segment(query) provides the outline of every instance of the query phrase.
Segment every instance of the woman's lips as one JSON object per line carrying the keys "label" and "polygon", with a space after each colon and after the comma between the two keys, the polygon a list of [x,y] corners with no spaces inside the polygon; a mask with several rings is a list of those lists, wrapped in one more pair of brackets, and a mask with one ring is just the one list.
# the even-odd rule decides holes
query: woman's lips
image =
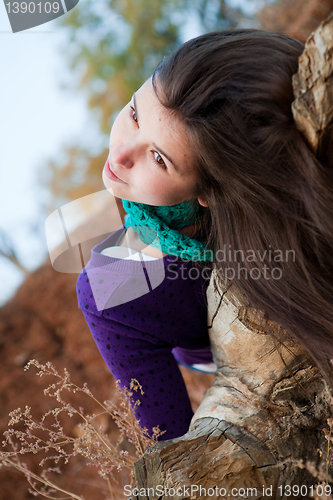
{"label": "woman's lips", "polygon": [[105,165],[105,173],[108,178],[116,182],[125,183],[126,185],[126,183],[114,174],[110,167],[109,160],[108,158]]}

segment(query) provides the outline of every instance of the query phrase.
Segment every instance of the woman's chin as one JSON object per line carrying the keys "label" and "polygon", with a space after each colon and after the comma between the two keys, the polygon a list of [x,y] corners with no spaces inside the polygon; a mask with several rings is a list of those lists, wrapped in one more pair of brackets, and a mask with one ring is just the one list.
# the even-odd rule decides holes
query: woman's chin
{"label": "woman's chin", "polygon": [[129,201],[156,206],[160,206],[164,204],[158,201],[160,200],[151,199],[147,196],[139,197],[139,198],[129,194],[127,189],[123,189],[129,185],[112,181],[106,174],[104,169],[103,171],[102,176],[103,183],[105,187],[114,197],[123,199],[124,200]]}

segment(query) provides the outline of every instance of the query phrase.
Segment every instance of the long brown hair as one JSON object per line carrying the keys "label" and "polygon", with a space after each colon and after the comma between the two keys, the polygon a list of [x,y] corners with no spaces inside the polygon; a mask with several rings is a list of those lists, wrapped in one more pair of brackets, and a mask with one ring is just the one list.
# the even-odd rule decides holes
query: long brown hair
{"label": "long brown hair", "polygon": [[287,36],[258,30],[237,29],[210,33],[188,41],[173,54],[160,63],[153,76],[153,83],[156,94],[162,104],[181,119],[185,125],[199,175],[198,192],[206,199],[209,208],[202,226],[207,230],[208,249],[220,249],[221,258],[216,259],[215,264],[221,278],[229,277],[246,296],[252,306],[265,311],[269,319],[278,323],[303,346],[329,381],[333,383],[333,368],[330,360],[333,356],[333,178],[331,170],[317,160],[294,123],[291,108],[293,99],[292,76],[298,70],[298,58],[303,50],[303,44]]}

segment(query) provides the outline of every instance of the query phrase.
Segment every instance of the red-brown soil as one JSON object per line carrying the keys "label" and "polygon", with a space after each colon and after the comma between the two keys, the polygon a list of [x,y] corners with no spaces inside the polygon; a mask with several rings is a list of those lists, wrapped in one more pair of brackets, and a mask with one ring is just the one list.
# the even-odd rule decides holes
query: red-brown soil
{"label": "red-brown soil", "polygon": [[272,4],[268,3],[256,16],[260,22],[262,29],[284,33],[305,43],[309,36],[318,26],[333,10],[333,0],[281,0]]}

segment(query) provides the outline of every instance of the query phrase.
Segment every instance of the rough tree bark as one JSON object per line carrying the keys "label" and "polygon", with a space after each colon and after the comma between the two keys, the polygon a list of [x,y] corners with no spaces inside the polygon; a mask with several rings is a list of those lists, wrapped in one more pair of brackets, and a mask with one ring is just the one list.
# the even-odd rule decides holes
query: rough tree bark
{"label": "rough tree bark", "polygon": [[[154,500],[167,498],[188,499],[193,498],[230,499],[232,488],[237,488],[240,494],[232,495],[232,499],[289,499],[287,486],[313,485],[315,480],[307,469],[300,467],[300,461],[311,461],[315,467],[319,459],[318,449],[324,451],[325,439],[322,430],[330,414],[331,393],[321,374],[301,348],[277,325],[266,321],[264,329],[262,312],[249,308],[246,300],[234,287],[224,288],[213,273],[207,292],[210,336],[214,358],[218,368],[213,386],[206,392],[203,400],[192,420],[189,432],[180,438],[160,442],[149,449],[135,465],[136,486],[138,491],[137,499]],[[333,104],[333,15],[310,36],[299,62],[299,70],[293,81],[295,96],[293,111],[296,123],[319,158],[332,162]]]}
{"label": "rough tree bark", "polygon": [[299,60],[299,71],[293,78],[293,83],[295,99],[292,106],[293,115],[298,127],[307,139],[309,144],[320,160],[327,162],[332,166],[333,162],[333,12],[307,40],[305,49]]}

